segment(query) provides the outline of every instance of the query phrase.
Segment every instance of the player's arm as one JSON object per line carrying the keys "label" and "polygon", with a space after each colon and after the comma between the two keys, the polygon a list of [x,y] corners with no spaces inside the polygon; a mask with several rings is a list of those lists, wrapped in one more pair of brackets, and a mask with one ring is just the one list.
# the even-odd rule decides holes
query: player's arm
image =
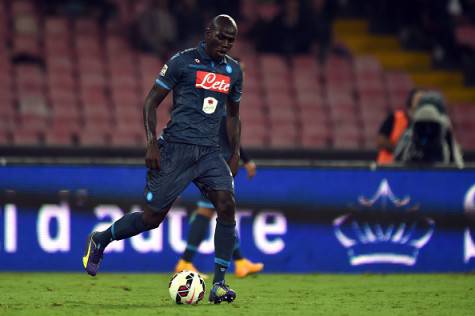
{"label": "player's arm", "polygon": [[157,142],[156,131],[156,111],[158,107],[167,95],[174,87],[180,79],[181,74],[182,64],[178,58],[179,54],[176,54],[164,65],[155,81],[154,85],[147,96],[144,104],[143,113],[144,125],[146,134],[147,142],[146,156],[145,158],[147,167],[151,169],[159,169],[160,154]]}
{"label": "player's arm", "polygon": [[240,140],[241,124],[239,114],[239,109],[242,92],[243,79],[242,70],[239,68],[238,76],[236,81],[233,85],[231,89],[230,93],[228,97],[227,107],[226,124],[228,139],[231,151],[231,155],[228,163],[232,173],[234,177],[237,173],[239,165],[240,153]]}
{"label": "player's arm", "polygon": [[254,161],[252,161],[252,160],[242,146],[240,148],[240,158],[243,163],[244,167],[245,168],[247,173],[248,179],[252,179],[256,174],[256,171],[257,167]]}
{"label": "player's arm", "polygon": [[156,84],[152,88],[148,94],[144,103],[143,112],[143,117],[147,143],[146,153],[145,160],[147,168],[154,169],[159,169],[160,167],[159,163],[160,157],[160,153],[158,147],[156,133],[157,120],[156,115],[156,111],[158,107],[170,91]]}
{"label": "player's arm", "polygon": [[239,165],[240,153],[240,133],[241,125],[239,115],[239,101],[235,101],[229,100],[227,109],[226,124],[228,139],[230,146],[231,150],[231,154],[228,163],[234,177],[237,173]]}

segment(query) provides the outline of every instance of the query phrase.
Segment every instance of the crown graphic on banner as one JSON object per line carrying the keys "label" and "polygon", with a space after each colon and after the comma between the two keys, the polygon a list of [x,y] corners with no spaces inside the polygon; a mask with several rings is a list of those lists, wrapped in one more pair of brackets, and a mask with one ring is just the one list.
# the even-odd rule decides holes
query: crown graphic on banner
{"label": "crown graphic on banner", "polygon": [[[336,237],[343,247],[347,248],[350,264],[355,266],[367,264],[398,264],[410,266],[416,264],[419,250],[427,244],[431,238],[434,230],[435,224],[432,219],[425,217],[395,220],[384,224],[373,221],[371,223],[355,214],[349,213],[336,218],[333,222]],[[371,210],[381,212],[392,210],[400,212],[415,211],[418,205],[411,205],[411,197],[398,198],[392,191],[387,180],[383,178],[376,193],[370,198],[359,196],[358,201],[361,210]]]}

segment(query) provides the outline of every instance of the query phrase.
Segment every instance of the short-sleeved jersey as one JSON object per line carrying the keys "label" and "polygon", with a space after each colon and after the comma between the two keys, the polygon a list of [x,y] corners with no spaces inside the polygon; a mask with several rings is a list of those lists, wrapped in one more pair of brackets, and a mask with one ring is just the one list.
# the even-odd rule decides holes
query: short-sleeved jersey
{"label": "short-sleeved jersey", "polygon": [[162,136],[166,141],[172,142],[193,144],[207,146],[219,146],[219,136],[220,122],[226,114],[226,104],[228,100],[239,102],[241,97],[243,76],[239,63],[227,55],[219,62],[213,61],[207,54],[205,50],[205,43],[201,42],[198,47],[185,50],[174,55],[163,67],[155,82],[159,86],[169,90],[173,90],[173,105],[171,113],[171,119],[164,130]]}

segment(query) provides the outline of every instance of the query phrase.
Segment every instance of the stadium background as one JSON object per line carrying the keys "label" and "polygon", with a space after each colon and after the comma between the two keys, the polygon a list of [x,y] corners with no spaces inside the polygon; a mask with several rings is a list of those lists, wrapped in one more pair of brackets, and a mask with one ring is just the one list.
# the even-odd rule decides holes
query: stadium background
{"label": "stadium background", "polygon": [[[190,2],[203,20],[223,11],[237,17],[241,32],[233,52],[246,66],[245,94],[242,102],[243,142],[259,165],[258,174],[252,182],[245,179],[243,170],[236,181],[243,249],[251,258],[265,262],[267,272],[440,272],[473,270],[475,262],[475,230],[470,215],[475,209],[475,179],[473,169],[475,98],[473,64],[475,32],[472,1],[398,1],[399,11],[385,19],[394,7],[393,1],[312,1],[315,10],[306,12],[322,31],[307,38],[313,44],[303,48],[291,39],[301,33],[282,33],[277,46],[262,44],[273,21],[283,12],[294,10],[295,1],[239,1],[224,5],[216,1],[179,1],[166,5],[159,13],[190,31],[203,29],[184,17],[184,7]],[[149,6],[148,1],[11,1],[0,3],[0,151],[1,159],[0,176],[0,271],[81,271],[80,258],[85,235],[97,225],[105,224],[127,211],[139,208],[142,196],[144,137],[141,109],[143,100],[161,66],[173,51],[197,38],[181,38],[179,26],[174,40],[159,38],[164,47],[151,47],[141,40],[138,23]],[[441,165],[418,169],[401,166],[377,167],[374,163],[377,128],[391,109],[403,107],[408,91],[417,86],[440,91],[445,96],[458,139],[464,149],[466,165],[463,170]],[[122,243],[116,243],[104,266],[104,271],[170,271],[184,247],[188,215],[198,195],[191,187],[182,196],[161,231]],[[212,244],[208,238],[196,265],[210,271],[212,265]],[[160,128],[166,123],[171,101],[169,97],[159,110]]]}

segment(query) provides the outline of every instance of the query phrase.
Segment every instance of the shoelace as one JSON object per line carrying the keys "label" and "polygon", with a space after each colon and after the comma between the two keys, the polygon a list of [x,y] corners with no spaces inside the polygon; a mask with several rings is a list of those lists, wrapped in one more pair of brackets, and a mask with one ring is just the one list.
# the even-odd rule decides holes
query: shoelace
{"label": "shoelace", "polygon": [[216,283],[213,285],[219,286],[226,290],[227,291],[229,291],[230,290],[229,285],[228,285],[224,283]]}

